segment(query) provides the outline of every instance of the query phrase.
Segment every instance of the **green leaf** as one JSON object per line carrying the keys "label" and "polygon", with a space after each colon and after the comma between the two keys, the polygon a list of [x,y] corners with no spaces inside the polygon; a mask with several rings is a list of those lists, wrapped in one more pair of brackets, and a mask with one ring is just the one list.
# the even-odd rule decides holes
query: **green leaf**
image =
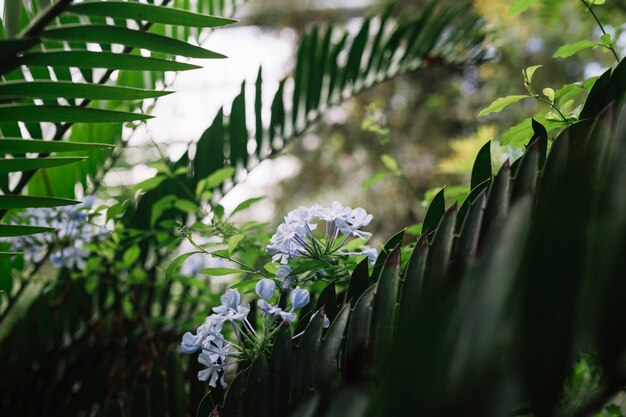
{"label": "green leaf", "polygon": [[185,63],[156,58],[106,52],[78,51],[60,51],[52,51],[29,53],[24,55],[18,60],[20,65],[39,67],[59,67],[64,68],[75,67],[83,69],[88,69],[99,68],[116,70],[157,71],[183,71],[201,68],[199,66]]}
{"label": "green leaf", "polygon": [[172,276],[190,256],[201,253],[203,253],[199,251],[195,251],[180,255],[173,260],[167,268],[165,273],[166,279],[170,279]]}
{"label": "green leaf", "polygon": [[317,370],[316,371],[316,384],[318,388],[325,389],[332,385],[333,381],[339,376],[339,352],[344,340],[344,335],[347,325],[350,312],[350,305],[348,302],[337,315],[337,316],[332,322],[325,337],[322,342],[319,353]]}
{"label": "green leaf", "polygon": [[553,58],[565,58],[573,55],[585,49],[592,48],[599,45],[599,43],[588,40],[583,40],[570,44],[566,44],[557,49],[557,51],[553,54]]}
{"label": "green leaf", "polygon": [[440,222],[434,236],[432,245],[429,250],[423,281],[422,290],[425,297],[432,297],[445,287],[446,282],[448,275],[450,261],[454,239],[454,235],[456,218],[456,204],[448,208]]}
{"label": "green leaf", "polygon": [[29,82],[17,81],[12,81],[0,84],[0,97],[11,98],[31,98],[54,99],[61,97],[70,99],[81,98],[93,100],[137,100],[164,96],[173,93],[169,91],[148,90],[135,88],[73,82],[65,81],[33,81]]}
{"label": "green leaf", "polygon": [[395,173],[396,173],[400,172],[400,168],[398,163],[394,157],[390,155],[386,154],[381,155],[381,160],[386,167],[391,171]]}
{"label": "green leaf", "polygon": [[605,46],[610,47],[612,46],[611,41],[611,35],[608,33],[601,35],[600,38]]}
{"label": "green leaf", "polygon": [[404,238],[405,230],[401,230],[393,236],[387,241],[378,255],[374,267],[372,271],[371,280],[372,282],[376,282],[379,278],[381,272],[391,251],[395,249],[399,244],[401,244]]}
{"label": "green leaf", "polygon": [[72,106],[48,105],[6,105],[0,107],[0,122],[12,122],[16,121],[29,122],[53,122],[58,123],[62,122],[101,123],[126,122],[131,121],[146,120],[152,118],[153,116],[138,113],[96,109]]}
{"label": "green leaf", "polygon": [[23,252],[0,252],[0,259],[9,258],[18,255],[19,255]]}
{"label": "green leaf", "polygon": [[375,365],[378,369],[382,369],[387,360],[392,347],[396,326],[398,299],[400,284],[400,244],[390,254],[382,270],[377,285],[372,314],[371,331],[372,337],[371,341]]}
{"label": "green leaf", "polygon": [[544,65],[536,65],[528,67],[526,69],[522,70],[523,75],[525,84],[529,85],[532,84],[532,80],[535,72],[543,66]]}
{"label": "green leaf", "polygon": [[180,210],[187,213],[195,213],[199,210],[198,209],[197,203],[193,201],[181,199],[176,199],[174,202],[174,207],[175,207]]}
{"label": "green leaf", "polygon": [[237,234],[232,236],[231,236],[228,241],[228,253],[230,257],[234,251],[237,247],[240,242],[245,238],[245,234]]}
{"label": "green leaf", "polygon": [[236,207],[231,214],[232,215],[233,215],[238,212],[245,210],[252,206],[254,204],[264,199],[266,197],[254,197],[244,201],[238,205]]}
{"label": "green leaf", "polygon": [[124,252],[123,259],[122,258],[123,264],[127,267],[129,267],[135,263],[139,257],[141,253],[141,248],[137,245],[133,245],[128,249]]}
{"label": "green leaf", "polygon": [[57,27],[44,31],[41,36],[45,39],[63,40],[73,42],[89,42],[108,45],[113,44],[121,44],[129,47],[145,49],[152,51],[193,58],[225,58],[224,55],[175,39],[139,30],[135,30],[122,27],[106,25],[86,25],[78,24]]}
{"label": "green leaf", "polygon": [[490,150],[491,146],[491,141],[489,141],[482,146],[477,155],[473,165],[471,177],[471,188],[472,190],[484,181],[488,180],[492,177],[491,158],[491,154]]}
{"label": "green leaf", "polygon": [[309,322],[302,336],[294,357],[293,370],[293,384],[292,397],[295,404],[303,397],[312,392],[315,386],[315,382],[316,366],[323,328],[323,320],[319,313],[314,313],[313,317]]}
{"label": "green leaf", "polygon": [[515,0],[515,1],[509,10],[508,15],[511,16],[518,14],[524,11],[536,3],[537,3],[538,0]]}
{"label": "green leaf", "polygon": [[21,196],[17,195],[13,196],[7,195],[0,195],[0,210],[29,208],[53,207],[72,205],[81,203],[79,201],[61,198],[60,198],[29,196]]}
{"label": "green leaf", "polygon": [[354,365],[358,366],[358,362],[365,360],[369,360],[369,344],[371,340],[370,335],[372,307],[376,286],[372,285],[367,289],[355,303],[353,308],[348,326],[345,351],[346,361],[346,370],[350,371],[349,367],[352,363],[353,357],[358,361]]}
{"label": "green leaf", "polygon": [[19,29],[22,6],[21,2],[8,0],[4,2],[3,16],[4,30],[6,37],[13,38],[18,33]]}
{"label": "green leaf", "polygon": [[370,405],[370,399],[367,394],[366,394],[359,389],[352,386],[344,389],[334,396],[326,414],[323,415],[326,417],[366,417],[368,409]]}
{"label": "green leaf", "polygon": [[346,303],[350,303],[355,304],[360,297],[367,289],[369,285],[368,259],[363,259],[354,269],[350,277],[347,293],[346,299]]}
{"label": "green leaf", "polygon": [[87,1],[82,3],[74,4],[68,8],[69,12],[81,15],[90,16],[98,16],[147,21],[153,23],[159,23],[180,26],[207,28],[227,25],[236,22],[235,20],[219,17],[203,15],[169,7],[163,7],[149,4],[121,1]]}
{"label": "green leaf", "polygon": [[17,225],[8,225],[0,224],[0,237],[11,237],[28,235],[49,232],[56,230],[54,228],[46,227],[33,226]]}
{"label": "green leaf", "polygon": [[293,345],[289,326],[281,326],[277,333],[272,347],[271,356],[269,363],[269,370],[274,382],[270,386],[269,398],[270,400],[270,416],[284,416],[290,401],[289,395],[284,394],[290,391],[291,387],[293,355],[292,353]]}
{"label": "green leaf", "polygon": [[16,54],[26,50],[33,46],[38,44],[41,41],[38,39],[29,38],[27,39],[0,39],[0,62],[6,58],[16,55]]}
{"label": "green leaf", "polygon": [[177,197],[173,195],[166,195],[160,199],[152,205],[151,210],[150,225],[153,227],[165,211],[172,208]]}
{"label": "green leaf", "polygon": [[234,167],[228,166],[230,167],[225,167],[218,170],[213,173],[206,178],[206,186],[209,190],[217,187],[221,185],[224,181],[234,175],[235,171]]}
{"label": "green leaf", "polygon": [[400,303],[401,310],[399,320],[410,321],[417,308],[421,295],[425,267],[429,248],[428,241],[428,235],[423,234],[417,242],[415,247],[412,252],[405,269],[401,290],[401,295],[402,299]]}
{"label": "green leaf", "polygon": [[48,158],[14,158],[8,159],[0,158],[0,174],[12,172],[20,172],[34,170],[42,168],[47,168],[61,166],[85,160],[85,157],[50,157]]}
{"label": "green leaf", "polygon": [[554,102],[555,96],[555,91],[551,88],[544,88],[543,90],[543,94],[547,97],[550,102]]}
{"label": "green leaf", "polygon": [[199,271],[202,275],[203,274],[214,276],[220,276],[233,274],[246,273],[251,273],[253,272],[239,269],[228,268],[222,267],[216,267],[214,268],[206,268]]}
{"label": "green leaf", "polygon": [[314,417],[320,401],[319,396],[316,392],[308,398],[297,407],[288,417]]}
{"label": "green leaf", "polygon": [[109,149],[114,148],[114,145],[99,143],[71,142],[51,141],[47,141],[36,139],[31,140],[23,139],[0,138],[0,154],[40,153],[65,152],[70,152],[90,150]]}
{"label": "green leaf", "polygon": [[133,191],[141,190],[145,192],[149,191],[158,187],[163,181],[167,180],[168,177],[161,175],[156,176],[148,179],[141,182],[133,187]]}
{"label": "green leaf", "polygon": [[[533,118],[527,118],[518,124],[508,129],[502,136],[500,140],[500,145],[502,146],[509,145],[520,146],[527,143],[533,135],[532,122]],[[560,120],[545,119],[545,117],[535,117],[536,120],[543,124],[548,132],[560,128],[565,127],[567,123]]]}
{"label": "green leaf", "polygon": [[423,233],[431,233],[437,229],[439,223],[445,212],[445,188],[442,188],[435,196],[431,202],[426,212],[422,228]]}
{"label": "green leaf", "polygon": [[378,172],[371,177],[363,181],[361,185],[362,189],[365,189],[375,184],[388,177],[395,176],[397,175],[393,172]]}
{"label": "green leaf", "polygon": [[508,106],[523,99],[531,97],[528,95],[512,95],[505,97],[496,99],[493,103],[479,112],[479,116],[483,116],[487,115],[491,113],[499,112]]}

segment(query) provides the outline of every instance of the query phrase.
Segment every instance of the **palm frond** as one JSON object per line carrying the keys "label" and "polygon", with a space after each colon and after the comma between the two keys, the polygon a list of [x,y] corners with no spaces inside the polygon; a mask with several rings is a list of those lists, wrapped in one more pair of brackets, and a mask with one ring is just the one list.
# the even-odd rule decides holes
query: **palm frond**
{"label": "palm frond", "polygon": [[[192,162],[194,185],[217,169],[230,165],[237,168],[233,180],[243,171],[250,171],[262,160],[273,156],[305,131],[329,109],[377,84],[402,74],[435,65],[461,66],[481,61],[482,21],[470,13],[466,4],[450,8],[440,7],[432,0],[417,17],[393,19],[390,7],[382,15],[364,19],[356,34],[332,25],[314,26],[301,38],[296,54],[296,62],[292,75],[282,80],[270,103],[263,103],[261,98],[264,87],[261,69],[255,83],[252,96],[246,95],[247,83],[242,83],[241,92],[233,101],[227,117],[221,109],[197,143],[195,156]],[[252,118],[246,115],[250,108],[254,108]],[[181,165],[185,164],[188,158],[185,154],[181,160]],[[293,85],[293,90],[288,92],[285,85]],[[262,117],[269,110],[270,118]]]}
{"label": "palm frond", "polygon": [[[57,196],[73,197],[75,183],[86,185],[87,179],[96,175],[111,155],[110,145],[120,144],[123,123],[138,122],[151,118],[142,108],[143,101],[170,93],[155,89],[164,71],[184,71],[199,67],[175,60],[177,56],[212,59],[225,56],[193,44],[177,29],[192,28],[196,31],[230,24],[234,20],[167,6],[172,0],[164,0],[160,5],[123,1],[91,1],[75,3],[71,0],[33,1],[9,3],[16,7],[7,7],[0,47],[2,54],[0,72],[0,138],[12,138],[4,147],[3,154],[17,157],[0,160],[0,187],[6,195],[20,194],[34,178],[28,194],[51,194]],[[99,150],[91,160],[47,172],[45,182],[36,170],[67,164],[78,160],[49,159],[50,152],[40,152],[33,158],[23,159],[21,145],[12,151],[7,147],[18,138],[61,142],[74,124],[83,124],[70,132],[69,142],[99,142],[106,145],[90,148]],[[9,187],[7,172],[22,172],[14,186]],[[63,151],[72,153],[80,150],[75,159],[84,155],[85,147],[70,149],[66,147]],[[155,24],[161,32],[170,31],[173,35],[148,32]],[[222,1],[212,9],[223,10],[226,2]],[[111,83],[111,75],[118,74],[117,80]],[[0,208],[0,218],[7,211]],[[233,7],[237,0],[227,2]],[[50,151],[60,150],[51,145]],[[97,128],[94,123],[105,124]]]}

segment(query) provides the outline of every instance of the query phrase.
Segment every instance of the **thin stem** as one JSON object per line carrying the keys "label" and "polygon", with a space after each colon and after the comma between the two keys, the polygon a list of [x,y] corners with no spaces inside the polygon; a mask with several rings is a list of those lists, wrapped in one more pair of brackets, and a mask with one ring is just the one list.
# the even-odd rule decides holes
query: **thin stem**
{"label": "thin stem", "polygon": [[[603,26],[601,22],[594,11],[591,4],[590,4],[585,0],[580,0],[586,7],[592,15],[599,27],[603,34],[606,35],[607,33]],[[620,62],[620,59],[611,42],[611,44],[607,46],[608,48],[612,53],[618,63]]]}
{"label": "thin stem", "polygon": [[189,242],[197,249],[203,253],[206,254],[228,260],[244,268],[249,272],[255,274],[261,275],[265,278],[270,278],[270,276],[260,270],[255,269],[247,265],[242,262],[232,258],[227,255],[222,255],[218,253],[214,252],[212,253],[203,248],[196,243],[192,238],[191,234],[187,234],[186,237]]}
{"label": "thin stem", "polygon": [[534,98],[546,104],[558,113],[561,118],[563,122],[569,123],[569,121],[567,117],[555,106],[553,102],[536,94]]}

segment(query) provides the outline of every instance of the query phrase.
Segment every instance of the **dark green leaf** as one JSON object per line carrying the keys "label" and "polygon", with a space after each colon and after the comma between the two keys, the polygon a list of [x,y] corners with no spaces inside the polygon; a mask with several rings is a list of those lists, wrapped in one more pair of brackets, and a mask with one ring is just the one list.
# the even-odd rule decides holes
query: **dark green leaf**
{"label": "dark green leaf", "polygon": [[69,164],[85,160],[87,158],[81,157],[52,157],[48,158],[22,158],[0,159],[0,174],[12,172],[21,172],[45,168],[55,167]]}
{"label": "dark green leaf", "polygon": [[381,369],[385,363],[391,349],[396,328],[396,324],[398,305],[398,297],[400,285],[400,244],[390,254],[381,272],[377,285],[372,314],[371,331],[371,342],[375,365]]}
{"label": "dark green leaf", "polygon": [[64,81],[37,81],[25,82],[17,81],[15,82],[8,82],[0,84],[0,97],[11,98],[31,98],[54,99],[61,97],[69,99],[82,98],[97,100],[135,100],[160,97],[172,93],[171,91],[165,91],[147,90],[135,88],[104,85],[79,83]]}
{"label": "dark green leaf", "polygon": [[429,250],[427,261],[425,268],[422,290],[424,295],[430,297],[442,290],[447,283],[448,273],[454,239],[454,234],[457,208],[455,204],[447,210],[442,219],[433,238],[433,242]]}
{"label": "dark green leaf", "polygon": [[28,235],[49,232],[56,230],[54,228],[46,227],[31,226],[13,225],[6,225],[0,224],[0,237],[11,237]]}
{"label": "dark green leaf", "polygon": [[368,287],[369,286],[369,282],[368,259],[366,258],[359,262],[353,271],[350,278],[346,298],[346,303],[350,303],[354,304]]}
{"label": "dark green leaf", "polygon": [[245,273],[252,273],[249,271],[244,270],[229,268],[220,267],[216,267],[214,268],[206,268],[199,271],[199,273],[214,276],[218,276],[234,274]]}
{"label": "dark green leaf", "polygon": [[74,67],[84,69],[88,69],[99,68],[117,70],[156,71],[183,71],[201,68],[198,66],[185,63],[135,55],[121,54],[106,52],[78,51],[47,51],[24,54],[19,60],[19,64],[28,66],[59,67]]}
{"label": "dark green leaf", "polygon": [[42,33],[42,38],[68,41],[73,42],[90,42],[102,44],[120,44],[131,47],[145,49],[152,51],[193,58],[225,58],[224,55],[175,39],[151,33],[116,26],[104,25],[79,25],[69,25],[48,29]]}
{"label": "dark green leaf", "polygon": [[332,384],[339,374],[339,352],[344,340],[344,335],[347,325],[351,306],[347,303],[341,310],[333,321],[321,344],[318,361],[316,377],[316,384],[319,389],[326,390],[332,387]]}
{"label": "dark green leaf", "polygon": [[377,257],[371,277],[370,277],[372,282],[376,282],[378,279],[385,263],[388,257],[392,250],[402,243],[404,236],[405,231],[403,230],[396,234],[386,242],[383,248]]}
{"label": "dark green leaf", "polygon": [[313,393],[315,385],[315,377],[318,354],[320,346],[323,327],[323,322],[321,313],[316,313],[308,324],[302,336],[295,353],[293,365],[292,394],[292,401],[297,404],[301,398],[305,398]]}
{"label": "dark green leaf", "polygon": [[208,28],[227,25],[235,22],[235,20],[219,17],[203,15],[182,10],[148,4],[122,1],[87,1],[82,3],[74,4],[68,9],[72,13],[89,16],[97,16],[148,21],[154,23],[159,23],[182,26]]}
{"label": "dark green leaf", "polygon": [[442,188],[435,196],[431,202],[426,213],[423,224],[422,231],[424,233],[431,233],[436,230],[445,212],[445,188]]}
{"label": "dark green leaf", "polygon": [[81,203],[80,201],[58,198],[30,196],[21,196],[17,195],[13,196],[5,195],[0,195],[0,210],[28,208],[31,207],[35,208],[44,207],[52,207],[72,205]]}
{"label": "dark green leaf", "polygon": [[152,118],[152,116],[139,113],[126,112],[69,106],[51,105],[6,105],[0,107],[0,122],[11,121],[36,122],[53,122],[57,123],[62,122],[102,123],[123,122],[145,120]]}
{"label": "dark green leaf", "polygon": [[483,145],[478,153],[473,165],[471,177],[471,184],[470,189],[474,190],[473,189],[483,182],[490,179],[492,175],[491,164],[491,152],[490,154],[491,141],[489,141]]}
{"label": "dark green leaf", "polygon": [[113,145],[97,143],[69,142],[34,140],[18,139],[0,138],[0,154],[40,153],[63,152],[70,152],[113,148]]}

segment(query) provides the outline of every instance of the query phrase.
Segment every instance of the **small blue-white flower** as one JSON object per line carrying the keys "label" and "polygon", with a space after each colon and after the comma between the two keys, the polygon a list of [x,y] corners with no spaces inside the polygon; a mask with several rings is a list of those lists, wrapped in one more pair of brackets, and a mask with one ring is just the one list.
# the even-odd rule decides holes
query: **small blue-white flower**
{"label": "small blue-white flower", "polygon": [[201,381],[207,381],[211,387],[215,387],[217,382],[219,378],[219,372],[224,369],[225,365],[216,363],[211,359],[211,355],[207,352],[202,351],[198,358],[198,362],[206,367],[206,369],[200,370],[198,373],[198,379]]}
{"label": "small blue-white flower", "polygon": [[285,265],[281,265],[278,269],[276,273],[276,278],[281,282],[285,280],[292,273],[292,269],[289,266]]}
{"label": "small blue-white flower", "polygon": [[257,282],[255,289],[256,293],[262,300],[267,301],[274,295],[276,289],[276,285],[273,280],[265,278]]}
{"label": "small blue-white flower", "polygon": [[263,311],[265,316],[274,317],[279,316],[283,321],[292,322],[296,321],[296,314],[292,311],[285,311],[276,305],[271,304],[264,300],[259,300],[256,305]]}
{"label": "small blue-white flower", "polygon": [[298,286],[291,292],[290,296],[292,307],[292,309],[299,309],[307,305],[310,300],[310,296],[307,290],[303,289]]}
{"label": "small blue-white flower", "polygon": [[[334,255],[341,255],[338,251],[353,237],[364,239],[372,235],[359,229],[371,223],[372,217],[362,208],[352,209],[334,201],[329,208],[318,205],[309,208],[301,207],[288,213],[283,222],[278,227],[275,234],[271,237],[266,249],[274,261],[286,264],[290,257],[298,257],[302,256],[314,259],[324,259]],[[317,221],[325,221],[325,232],[322,238],[315,236],[314,232],[317,228]]]}
{"label": "small blue-white flower", "polygon": [[237,290],[229,289],[220,297],[221,305],[213,308],[213,311],[225,320],[243,320],[248,314],[250,310],[249,304],[245,303],[240,304],[241,296]]}

